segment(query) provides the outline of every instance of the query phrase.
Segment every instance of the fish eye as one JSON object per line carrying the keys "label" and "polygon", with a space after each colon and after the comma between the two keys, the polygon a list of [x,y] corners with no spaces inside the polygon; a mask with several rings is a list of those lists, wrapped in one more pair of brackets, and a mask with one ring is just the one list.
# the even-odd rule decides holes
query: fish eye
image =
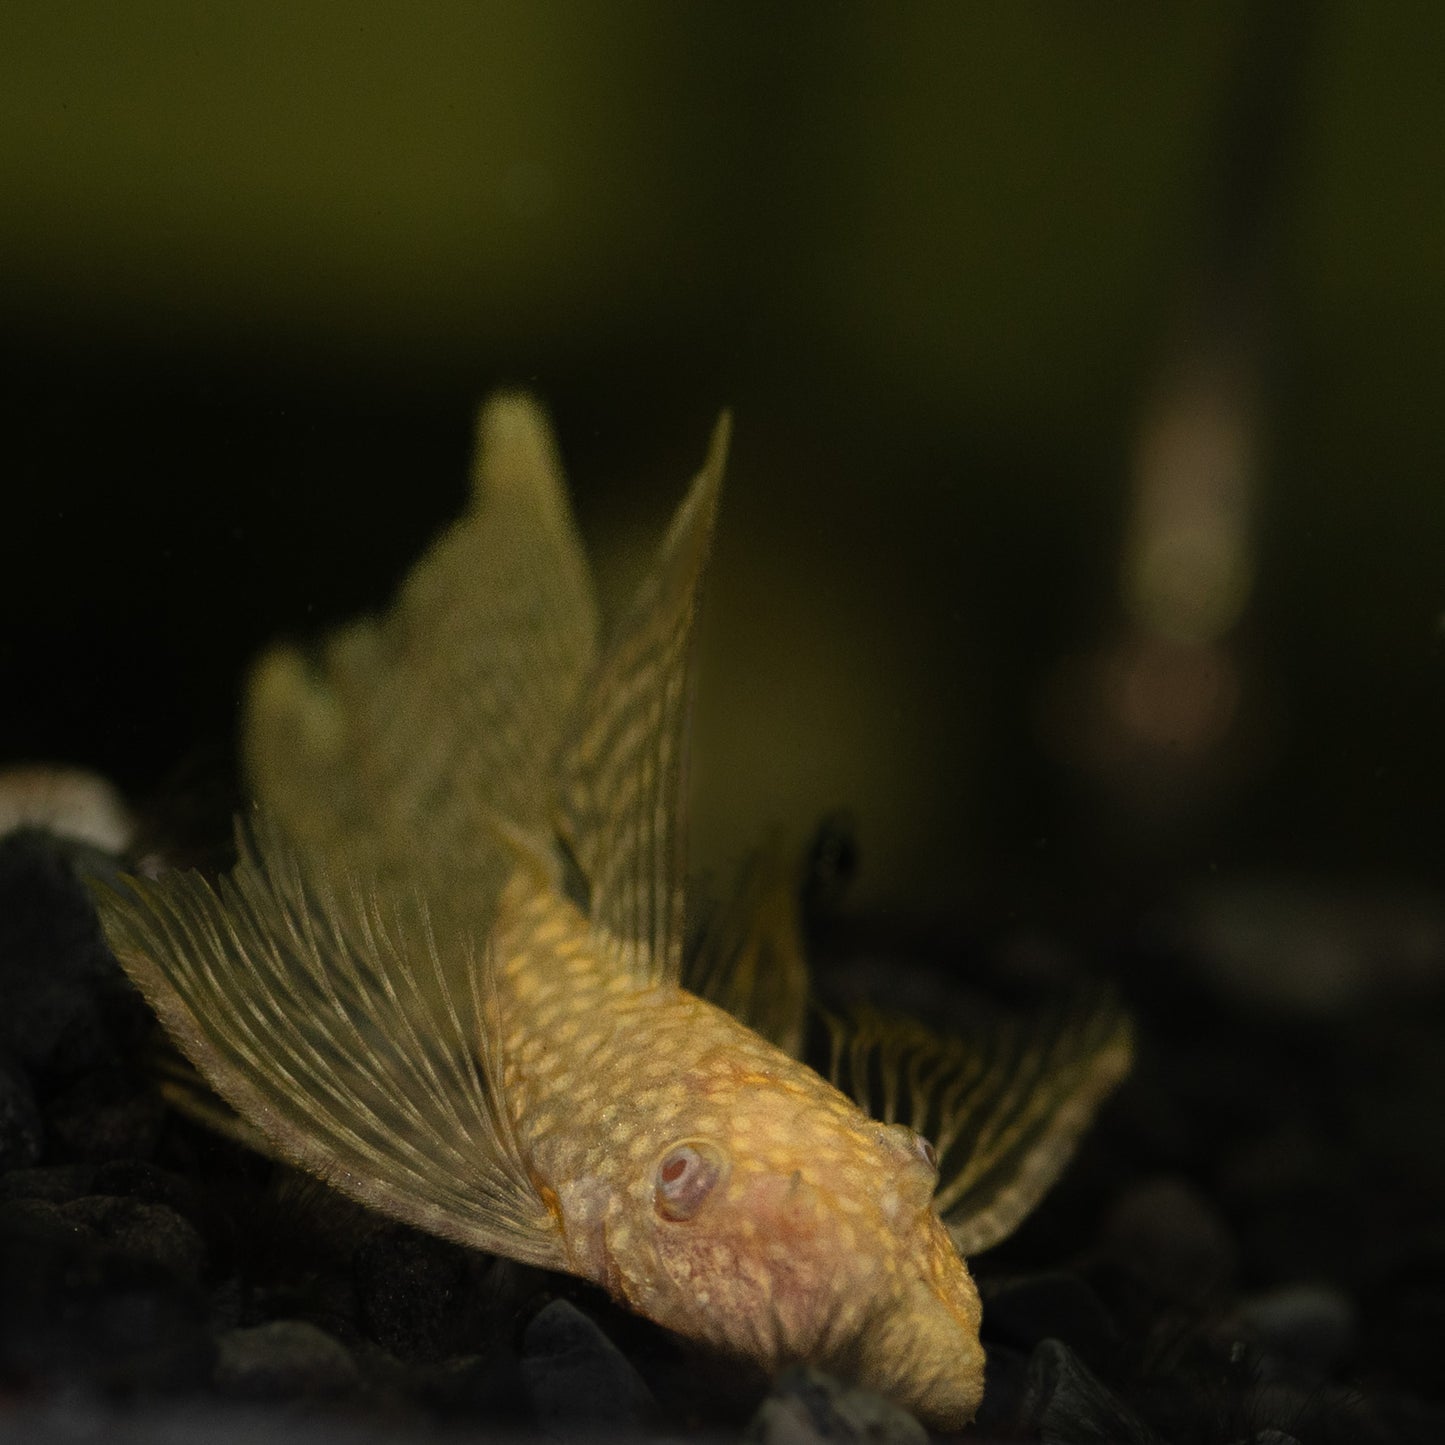
{"label": "fish eye", "polygon": [[910,1163],[915,1160],[923,1164],[928,1170],[936,1175],[938,1166],[937,1150],[930,1140],[916,1130],[902,1123],[880,1125],[881,1135],[895,1151],[901,1162]]}
{"label": "fish eye", "polygon": [[654,1198],[657,1211],[665,1220],[680,1221],[690,1219],[700,1210],[724,1174],[727,1161],[721,1150],[703,1140],[675,1144],[663,1154],[656,1168]]}

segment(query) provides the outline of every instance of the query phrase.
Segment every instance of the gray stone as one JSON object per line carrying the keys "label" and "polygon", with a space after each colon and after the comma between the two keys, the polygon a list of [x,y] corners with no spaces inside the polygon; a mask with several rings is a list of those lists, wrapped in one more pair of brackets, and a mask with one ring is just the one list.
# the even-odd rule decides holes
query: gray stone
{"label": "gray stone", "polygon": [[927,1445],[928,1433],[911,1414],[871,1391],[847,1385],[814,1367],[798,1366],[783,1372],[747,1427],[744,1439],[754,1445]]}
{"label": "gray stone", "polygon": [[1021,1423],[1025,1435],[1047,1445],[1151,1445],[1155,1437],[1143,1422],[1085,1367],[1069,1347],[1057,1340],[1044,1340],[1031,1355]]}
{"label": "gray stone", "polygon": [[198,1226],[206,1224],[208,1211],[202,1191],[194,1181],[144,1160],[134,1159],[117,1159],[95,1166],[90,1186],[84,1193],[106,1195],[166,1206]]}
{"label": "gray stone", "polygon": [[18,1168],[0,1175],[0,1202],[11,1200],[35,1200],[59,1204],[95,1192],[93,1185],[95,1167],[88,1164],[66,1164],[62,1165],[40,1165],[28,1168]]}
{"label": "gray stone", "polygon": [[185,1218],[166,1205],[103,1195],[90,1195],[56,1206],[58,1217],[84,1227],[109,1248],[128,1257],[152,1261],[176,1277],[193,1283],[198,1280],[206,1263],[206,1248],[199,1233]]}
{"label": "gray stone", "polygon": [[980,1440],[1013,1439],[1022,1412],[1028,1386],[1029,1354],[1004,1344],[997,1343],[990,1335],[988,1340],[984,1395],[972,1426]]}
{"label": "gray stone", "polygon": [[1355,1308],[1345,1293],[1324,1285],[1301,1284],[1283,1287],[1249,1297],[1239,1307],[1236,1317],[1239,1326],[1269,1355],[1328,1374],[1344,1364],[1354,1352],[1358,1334]]}
{"label": "gray stone", "polygon": [[22,1063],[0,1051],[0,1171],[33,1166],[40,1158],[43,1141],[43,1131],[40,1112],[29,1077]]}
{"label": "gray stone", "polygon": [[1098,1360],[1117,1342],[1118,1329],[1094,1290],[1077,1275],[1059,1270],[1006,1278],[991,1285],[984,1294],[984,1318],[990,1339],[1030,1349],[1046,1338],[1061,1339],[1087,1360]]}
{"label": "gray stone", "polygon": [[36,1083],[76,1074],[115,1054],[96,986],[120,987],[119,970],[102,941],[94,908],[71,867],[49,839],[34,833],[17,833],[0,840],[0,993],[6,1004],[0,1015],[0,1041],[34,1073]]}
{"label": "gray stone", "polygon": [[469,1423],[485,1420],[489,1427],[506,1426],[519,1432],[535,1428],[535,1415],[517,1354],[500,1343],[481,1355],[455,1357],[439,1364],[414,1367],[409,1378],[409,1395],[441,1416]]}
{"label": "gray stone", "polygon": [[475,1256],[455,1244],[401,1227],[386,1227],[375,1232],[354,1253],[354,1275],[361,1318],[370,1336],[402,1361],[430,1364],[475,1349],[483,1327],[482,1293]]}
{"label": "gray stone", "polygon": [[524,1334],[521,1361],[522,1372],[539,1425],[557,1440],[582,1442],[603,1434],[617,1434],[647,1428],[657,1419],[657,1402],[639,1374],[595,1322],[565,1300],[553,1300],[532,1319]]}
{"label": "gray stone", "polygon": [[1221,1296],[1232,1286],[1238,1267],[1238,1248],[1231,1231],[1218,1212],[1189,1185],[1180,1180],[1161,1178],[1136,1185],[1117,1202],[1106,1220],[1103,1243],[1105,1256],[1119,1269],[1160,1300],[1198,1307]]}
{"label": "gray stone", "polygon": [[164,1118],[164,1104],[149,1082],[120,1067],[107,1067],[84,1075],[47,1103],[44,1113],[46,1127],[56,1152],[72,1159],[96,1162],[145,1158],[155,1150]]}
{"label": "gray stone", "polygon": [[58,1203],[45,1197],[21,1197],[0,1201],[0,1221],[12,1221],[41,1237],[75,1242],[97,1256],[102,1254],[157,1266],[167,1274],[187,1283],[195,1283],[203,1270],[206,1255],[205,1246],[195,1228],[168,1207],[105,1196],[87,1196]]}
{"label": "gray stone", "polygon": [[199,1384],[211,1367],[212,1346],[197,1291],[149,1258],[131,1256],[105,1242],[89,1224],[65,1216],[65,1206],[42,1200],[11,1199],[0,1206],[0,1280],[4,1281],[0,1326],[0,1378],[84,1388],[139,1390],[188,1388]]}
{"label": "gray stone", "polygon": [[299,1320],[280,1320],[261,1325],[227,1331],[219,1340],[213,1382],[218,1390],[230,1396],[258,1400],[326,1399],[355,1394],[363,1380],[351,1352],[338,1340],[312,1323]]}
{"label": "gray stone", "polygon": [[[52,1399],[9,1401],[0,1417],[0,1445],[428,1445],[454,1437],[414,1423],[345,1416],[323,1412],[201,1398],[180,1400],[132,1399],[114,1402],[76,1392],[66,1392]],[[489,1430],[486,1435],[469,1434],[457,1439],[494,1441],[499,1438]]]}

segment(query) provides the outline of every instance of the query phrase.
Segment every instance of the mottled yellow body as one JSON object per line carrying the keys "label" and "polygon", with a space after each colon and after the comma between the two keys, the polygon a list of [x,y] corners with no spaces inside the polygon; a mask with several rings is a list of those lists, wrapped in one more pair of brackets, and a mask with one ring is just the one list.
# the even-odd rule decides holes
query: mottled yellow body
{"label": "mottled yellow body", "polygon": [[[634,1309],[691,1338],[751,1358],[767,1370],[802,1359],[828,1365],[893,1396],[935,1424],[957,1426],[971,1418],[983,1389],[977,1289],[932,1205],[937,1170],[912,1130],[874,1121],[832,1085],[713,1005],[673,984],[639,984],[600,955],[587,918],[546,884],[523,871],[504,890],[496,938],[502,1086],[522,1152],[545,1198],[554,1203],[571,1267]],[[696,1216],[675,1221],[658,1212],[656,1190],[661,1161],[680,1143],[711,1145],[725,1162],[725,1173]]]}

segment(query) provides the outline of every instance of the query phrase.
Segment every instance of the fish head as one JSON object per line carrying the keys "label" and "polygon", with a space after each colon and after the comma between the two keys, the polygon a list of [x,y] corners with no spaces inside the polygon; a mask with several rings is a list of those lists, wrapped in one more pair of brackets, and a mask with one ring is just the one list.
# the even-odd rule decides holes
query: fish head
{"label": "fish head", "polygon": [[835,1091],[771,1081],[746,1084],[725,1101],[709,1099],[650,1149],[630,1186],[619,1248],[610,1249],[612,1282],[632,1307],[682,1334],[751,1360],[770,1372],[795,1361],[817,1364],[889,1396],[938,1428],[957,1427],[972,1418],[982,1393],[983,1361],[978,1290],[931,1203],[938,1177],[931,1147],[906,1126],[878,1124]]}

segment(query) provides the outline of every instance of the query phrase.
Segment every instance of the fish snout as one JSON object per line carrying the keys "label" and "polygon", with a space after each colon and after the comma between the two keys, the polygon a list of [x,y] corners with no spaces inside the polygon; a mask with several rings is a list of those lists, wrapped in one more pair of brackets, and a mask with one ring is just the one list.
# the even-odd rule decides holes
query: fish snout
{"label": "fish snout", "polygon": [[933,1429],[959,1429],[973,1418],[983,1393],[985,1355],[980,1340],[981,1304],[975,1283],[937,1217],[931,1215],[904,1264],[898,1289],[880,1297],[876,1311],[860,1334],[855,1373],[860,1382],[900,1402]]}

